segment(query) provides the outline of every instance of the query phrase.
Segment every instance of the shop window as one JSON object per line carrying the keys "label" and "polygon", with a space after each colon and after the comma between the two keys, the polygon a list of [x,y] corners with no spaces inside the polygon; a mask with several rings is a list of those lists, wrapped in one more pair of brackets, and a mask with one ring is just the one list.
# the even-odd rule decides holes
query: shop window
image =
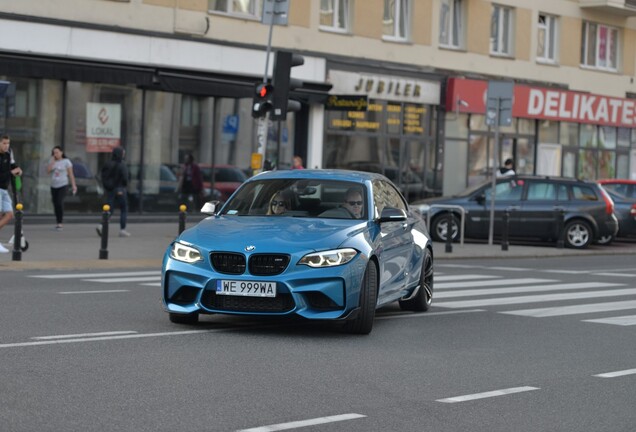
{"label": "shop window", "polygon": [[531,119],[527,119],[519,118],[517,120],[517,130],[519,134],[534,135],[535,133],[535,120]]}
{"label": "shop window", "polygon": [[559,143],[565,146],[578,146],[578,124],[576,123],[561,122],[559,130]]}
{"label": "shop window", "polygon": [[598,152],[594,150],[579,150],[578,173],[578,177],[582,179],[589,180],[596,180],[597,178],[596,172]]}
{"label": "shop window", "polygon": [[350,0],[320,0],[320,28],[324,30],[343,32],[349,32],[350,28]]}
{"label": "shop window", "polygon": [[580,128],[579,139],[579,146],[583,148],[596,148],[598,145],[597,127],[593,125],[586,124],[582,124]]}
{"label": "shop window", "polygon": [[384,0],[383,29],[383,39],[394,41],[407,41],[410,35],[410,22],[411,0]]}
{"label": "shop window", "polygon": [[626,152],[617,154],[616,167],[617,167],[616,172],[616,178],[621,178],[625,179],[629,178],[629,156]]}
{"label": "shop window", "polygon": [[576,177],[576,166],[577,168],[576,162],[577,154],[574,149],[565,149],[563,155],[563,160],[562,175],[565,177],[569,177],[573,178]]}
{"label": "shop window", "polygon": [[507,56],[513,56],[513,28],[513,9],[501,5],[493,4],[492,8],[491,23],[490,53],[494,55]]}
{"label": "shop window", "polygon": [[539,12],[538,17],[538,28],[537,59],[539,62],[552,63],[556,63],[557,59],[557,54],[556,50],[557,44],[557,17]]}
{"label": "shop window", "polygon": [[581,66],[616,72],[618,69],[618,52],[619,30],[616,28],[592,22],[583,22],[581,46]]}
{"label": "shop window", "polygon": [[243,18],[247,17],[256,19],[260,19],[262,8],[262,0],[208,0],[208,8],[210,12],[221,13],[225,13],[239,16]]}
{"label": "shop window", "polygon": [[463,47],[464,33],[465,24],[464,23],[464,7],[465,3],[464,0],[442,0],[440,10],[440,31],[439,40],[440,46],[445,47],[458,49]]}
{"label": "shop window", "polygon": [[631,129],[627,128],[618,128],[617,137],[617,145],[618,147],[629,148],[630,144],[630,137]]}
{"label": "shop window", "polygon": [[600,151],[598,159],[598,178],[616,178],[616,152],[612,151]]}
{"label": "shop window", "polygon": [[539,142],[544,143],[558,143],[559,136],[558,135],[558,122],[545,120],[539,122]]}
{"label": "shop window", "polygon": [[617,144],[617,133],[615,127],[609,127],[605,126],[603,127],[599,127],[599,144],[600,148],[611,149],[615,149]]}

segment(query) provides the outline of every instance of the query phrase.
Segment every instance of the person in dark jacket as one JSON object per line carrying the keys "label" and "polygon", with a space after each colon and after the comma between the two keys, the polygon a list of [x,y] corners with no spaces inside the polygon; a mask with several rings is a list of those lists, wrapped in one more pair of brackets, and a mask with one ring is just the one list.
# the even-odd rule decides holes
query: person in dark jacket
{"label": "person in dark jacket", "polygon": [[182,168],[182,173],[180,181],[180,187],[181,197],[189,202],[192,202],[194,206],[198,211],[201,208],[203,200],[203,181],[202,174],[198,165],[194,162],[194,158],[192,154],[188,153],[185,157],[184,164]]}
{"label": "person in dark jacket", "polygon": [[[119,237],[129,237],[130,233],[126,230],[127,216],[127,200],[128,170],[124,162],[125,154],[125,150],[120,147],[115,147],[112,152],[112,158],[103,166],[101,171],[102,177],[102,182],[107,195],[107,202],[110,206],[112,213],[116,205],[120,210],[120,226]],[[101,224],[96,230],[101,237]]]}
{"label": "person in dark jacket", "polygon": [[[10,149],[10,139],[8,135],[3,135],[0,139],[0,229],[10,222],[13,217],[13,206],[10,195],[8,191],[9,186],[12,180],[12,176],[20,176],[22,172],[13,159]],[[0,243],[0,253],[7,253],[10,251]]]}

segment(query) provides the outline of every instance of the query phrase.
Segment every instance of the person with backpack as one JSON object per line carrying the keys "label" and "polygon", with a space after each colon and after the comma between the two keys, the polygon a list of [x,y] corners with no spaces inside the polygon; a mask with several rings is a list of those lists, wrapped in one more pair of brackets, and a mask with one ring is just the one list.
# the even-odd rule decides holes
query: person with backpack
{"label": "person with backpack", "polygon": [[[101,175],[102,183],[107,195],[107,202],[111,208],[111,215],[116,205],[120,208],[120,228],[119,237],[129,237],[131,234],[126,230],[127,216],[127,197],[128,175],[128,170],[124,162],[125,150],[120,147],[115,147],[112,152],[112,156],[111,160],[104,164],[101,170]],[[101,238],[101,224],[97,228],[97,233]]]}

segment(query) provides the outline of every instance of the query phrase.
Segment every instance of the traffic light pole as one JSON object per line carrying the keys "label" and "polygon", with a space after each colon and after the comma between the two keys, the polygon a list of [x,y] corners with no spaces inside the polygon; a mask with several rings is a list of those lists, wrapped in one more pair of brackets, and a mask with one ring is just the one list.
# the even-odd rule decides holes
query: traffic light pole
{"label": "traffic light pole", "polygon": [[[269,112],[266,112],[265,116],[259,118],[257,128],[257,153],[261,155],[261,165],[259,169],[255,170],[255,174],[262,170],[265,159],[267,143],[269,119]],[[265,68],[263,78],[263,84],[267,84],[268,71],[269,67],[269,62],[271,50],[271,45],[274,23],[273,19],[269,25],[269,30],[268,41],[266,51],[266,55]]]}
{"label": "traffic light pole", "polygon": [[497,97],[496,100],[496,108],[495,131],[495,140],[492,161],[493,159],[493,168],[491,188],[490,210],[489,225],[489,230],[488,245],[493,245],[494,231],[494,218],[495,208],[496,186],[497,170],[498,166],[499,140],[499,133],[500,129],[499,122],[500,116],[501,98]]}

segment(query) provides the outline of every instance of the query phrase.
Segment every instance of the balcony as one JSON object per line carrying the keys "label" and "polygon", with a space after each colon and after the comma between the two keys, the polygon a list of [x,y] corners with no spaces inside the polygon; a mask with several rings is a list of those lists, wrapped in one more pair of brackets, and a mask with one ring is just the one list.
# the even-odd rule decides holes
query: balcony
{"label": "balcony", "polygon": [[606,12],[627,17],[636,16],[636,0],[579,0],[580,7],[591,11]]}

